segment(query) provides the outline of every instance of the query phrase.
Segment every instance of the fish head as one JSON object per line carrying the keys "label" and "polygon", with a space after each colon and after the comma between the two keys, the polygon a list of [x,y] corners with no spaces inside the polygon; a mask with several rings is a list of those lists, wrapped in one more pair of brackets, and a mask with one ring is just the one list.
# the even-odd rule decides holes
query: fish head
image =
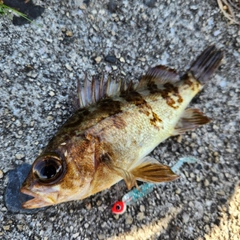
{"label": "fish head", "polygon": [[65,154],[53,152],[49,152],[41,155],[35,160],[33,164],[30,172],[26,179],[23,183],[20,191],[23,193],[33,197],[33,198],[23,203],[22,207],[26,209],[39,208],[43,207],[57,204],[63,202],[74,200],[81,199],[88,194],[89,189],[94,173],[94,168],[90,163],[89,158],[92,159],[91,155],[86,155],[81,158],[81,153],[78,159],[82,160],[78,165],[75,160],[76,156]]}

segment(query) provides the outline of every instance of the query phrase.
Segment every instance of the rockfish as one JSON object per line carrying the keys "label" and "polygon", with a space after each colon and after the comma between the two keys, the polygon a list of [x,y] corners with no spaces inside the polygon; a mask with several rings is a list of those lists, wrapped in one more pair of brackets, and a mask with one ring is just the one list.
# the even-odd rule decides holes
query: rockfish
{"label": "rockfish", "polygon": [[157,183],[175,180],[178,176],[168,166],[160,164],[157,160],[147,155],[160,143],[171,136],[182,134],[199,126],[207,123],[211,120],[196,108],[186,108],[194,96],[200,91],[219,65],[223,57],[223,51],[217,50],[214,46],[210,46],[199,56],[186,73],[181,76],[173,69],[161,65],[151,68],[141,79],[138,84],[128,83],[121,80],[102,79],[97,82],[94,78],[90,84],[86,77],[84,89],[78,86],[79,109],[71,116],[50,141],[42,153],[34,162],[28,176],[22,185],[21,192],[34,198],[23,203],[23,208],[37,208],[57,204],[63,202],[85,198],[110,187],[123,178],[129,190],[135,185],[137,180],[148,182]]}

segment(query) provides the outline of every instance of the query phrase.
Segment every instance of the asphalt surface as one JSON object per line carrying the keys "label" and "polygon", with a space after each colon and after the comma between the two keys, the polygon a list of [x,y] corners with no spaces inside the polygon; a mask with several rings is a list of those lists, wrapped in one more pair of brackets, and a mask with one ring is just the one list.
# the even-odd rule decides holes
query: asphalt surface
{"label": "asphalt surface", "polygon": [[[60,1],[52,0],[49,4],[44,1],[34,2],[45,9],[42,15],[36,19],[35,23],[18,26],[13,25],[11,18],[5,16],[0,18],[0,195],[0,239],[128,239],[212,239],[236,240],[240,238],[240,191],[239,180],[240,162],[239,127],[240,113],[239,109],[240,31],[238,25],[230,24],[220,11],[216,1],[156,1],[152,0],[140,1],[86,1],[86,5],[79,1],[75,1],[80,7],[68,5],[68,1]],[[86,71],[90,76],[105,73],[135,81],[151,66],[164,64],[183,72],[202,50],[213,43],[226,53],[221,66],[204,90],[192,101],[191,106],[202,110],[205,114],[213,119],[211,123],[185,135],[171,138],[162,143],[151,154],[161,162],[171,166],[182,156],[195,156],[199,161],[195,164],[184,164],[178,180],[155,188],[151,194],[133,206],[129,207],[123,215],[112,215],[110,206],[127,192],[125,185],[121,182],[111,188],[84,200],[65,203],[35,212],[21,213],[11,212],[11,204],[6,196],[6,190],[8,183],[14,190],[14,182],[8,174],[10,170],[14,170],[24,163],[31,164],[57,130],[71,114],[74,110],[74,102],[76,91],[76,81],[83,78]]]}

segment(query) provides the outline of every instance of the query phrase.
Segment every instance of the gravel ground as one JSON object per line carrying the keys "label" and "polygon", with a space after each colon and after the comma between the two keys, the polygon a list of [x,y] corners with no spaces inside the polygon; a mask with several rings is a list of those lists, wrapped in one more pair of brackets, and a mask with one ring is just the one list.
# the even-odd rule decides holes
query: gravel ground
{"label": "gravel ground", "polygon": [[[239,132],[240,35],[239,26],[230,24],[220,11],[215,0],[205,1],[187,1],[183,0],[167,1],[154,0],[136,1],[86,1],[87,5],[77,1],[80,7],[68,6],[66,1],[37,1],[45,10],[41,17],[37,18],[36,24],[28,24],[21,26],[14,26],[8,17],[0,17],[0,87],[0,134],[0,238],[5,239],[140,239],[225,239],[236,240],[240,238],[240,198],[239,173],[240,169]],[[190,155],[199,158],[199,163],[183,166],[180,180],[155,188],[151,194],[140,202],[128,208],[125,214],[118,216],[111,215],[111,205],[127,191],[122,181],[110,189],[83,200],[60,204],[32,214],[20,213],[12,213],[5,207],[4,194],[8,181],[7,172],[24,163],[31,164],[57,130],[73,111],[73,102],[76,90],[76,79],[83,78],[85,72],[91,74],[110,73],[115,76],[136,80],[151,66],[164,63],[183,72],[201,51],[210,44],[215,44],[225,52],[225,58],[220,68],[207,86],[195,99],[191,105],[202,110],[213,119],[211,123],[183,136],[169,139],[157,147],[152,154],[163,163],[172,166],[179,157]]]}

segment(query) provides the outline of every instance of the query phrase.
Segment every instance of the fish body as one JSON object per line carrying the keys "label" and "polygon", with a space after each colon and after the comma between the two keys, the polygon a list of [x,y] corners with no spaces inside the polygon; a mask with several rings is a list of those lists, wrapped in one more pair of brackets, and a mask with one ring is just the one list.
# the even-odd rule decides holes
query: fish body
{"label": "fish body", "polygon": [[209,118],[205,116],[198,109],[186,109],[193,97],[199,92],[218,66],[224,54],[211,45],[201,54],[186,73],[181,78],[176,71],[164,66],[157,66],[149,70],[142,78],[138,84],[129,83],[128,85],[123,81],[112,81],[108,79],[107,83],[102,79],[98,82],[93,80],[90,86],[86,78],[84,88],[79,91],[80,108],[70,117],[51,140],[43,152],[35,161],[30,172],[21,189],[22,193],[35,197],[23,204],[23,208],[36,208],[84,198],[108,188],[122,179],[124,179],[129,190],[136,184],[136,180],[157,183],[171,181],[179,177],[168,166],[160,164],[156,159],[147,156],[159,143],[171,136],[181,134],[198,126],[210,122]]}

